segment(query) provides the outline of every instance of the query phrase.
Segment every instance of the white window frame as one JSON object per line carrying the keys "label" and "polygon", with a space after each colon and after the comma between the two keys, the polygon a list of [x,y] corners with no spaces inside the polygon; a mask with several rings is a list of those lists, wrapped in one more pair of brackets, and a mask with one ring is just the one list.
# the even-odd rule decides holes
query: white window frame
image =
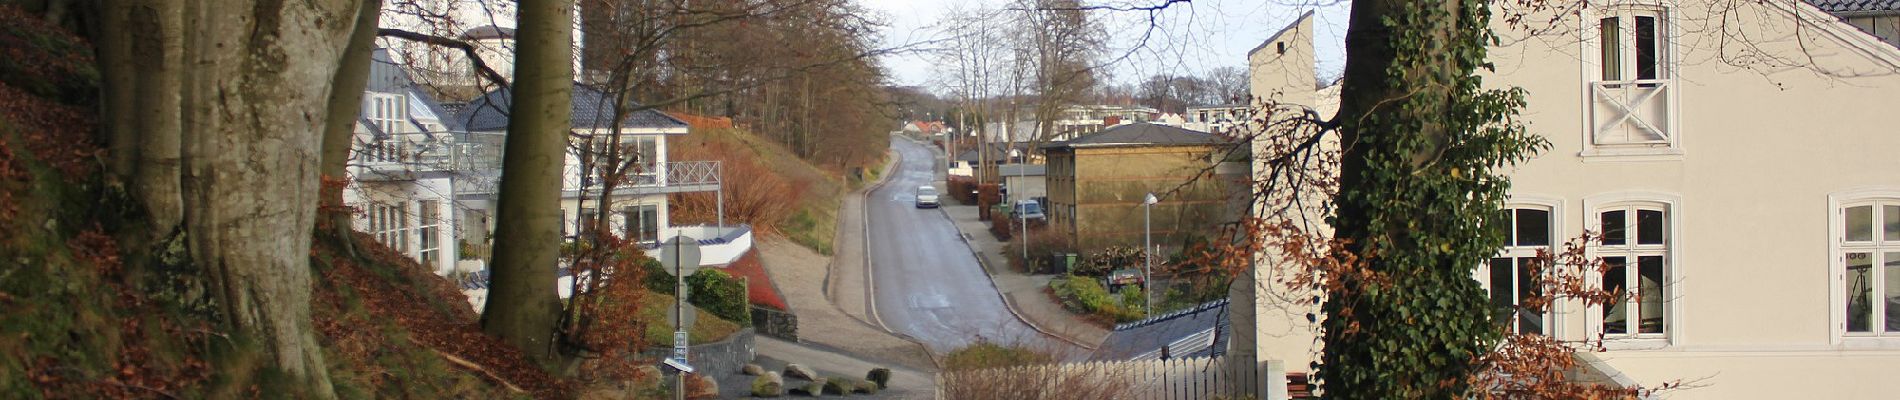
{"label": "white window frame", "polygon": [[[1604,337],[1604,348],[1611,350],[1636,350],[1659,349],[1684,343],[1688,331],[1682,322],[1684,318],[1685,281],[1688,276],[1683,253],[1682,227],[1686,218],[1681,197],[1675,194],[1643,191],[1607,193],[1586,197],[1583,202],[1584,230],[1603,233],[1600,218],[1602,212],[1620,209],[1658,209],[1664,212],[1664,245],[1640,245],[1636,243],[1637,230],[1626,229],[1627,243],[1612,249],[1599,243],[1593,243],[1587,247],[1586,258],[1598,260],[1607,255],[1628,257],[1626,268],[1639,272],[1635,257],[1642,255],[1662,255],[1664,260],[1663,283],[1663,332],[1658,334],[1635,333],[1641,330],[1633,326],[1628,329],[1631,333],[1611,335],[1603,334],[1603,306],[1590,306],[1585,313],[1587,338]],[[1601,274],[1591,273],[1588,279],[1595,288],[1603,288]],[[1633,226],[1639,221],[1635,213],[1626,214],[1626,224]],[[1639,284],[1635,281],[1625,281],[1629,288]]]}
{"label": "white window frame", "polygon": [[[1504,208],[1505,210],[1526,209],[1535,209],[1549,212],[1548,220],[1549,244],[1542,246],[1508,246],[1501,248],[1498,253],[1485,259],[1474,272],[1474,278],[1480,282],[1480,287],[1486,291],[1488,302],[1491,289],[1489,279],[1491,258],[1504,257],[1534,257],[1540,248],[1555,254],[1565,240],[1563,224],[1564,218],[1564,202],[1561,198],[1538,196],[1513,195]],[[1543,313],[1545,336],[1561,339],[1564,329],[1562,302],[1552,301]],[[1511,332],[1517,332],[1517,324],[1514,320],[1511,324]],[[1511,229],[1517,229],[1514,224]]]}
{"label": "white window frame", "polygon": [[[1833,193],[1828,196],[1828,280],[1830,285],[1828,299],[1830,316],[1829,321],[1830,341],[1832,345],[1843,348],[1900,349],[1900,332],[1878,333],[1850,333],[1846,331],[1847,316],[1846,301],[1846,274],[1845,255],[1848,251],[1876,253],[1876,259],[1872,267],[1878,276],[1883,266],[1879,259],[1885,251],[1900,252],[1900,240],[1889,240],[1897,238],[1885,238],[1880,216],[1882,205],[1900,205],[1900,188],[1866,188]],[[1865,243],[1850,243],[1845,240],[1845,208],[1861,205],[1874,205],[1873,215],[1874,241]],[[1885,318],[1878,311],[1885,302],[1876,302],[1874,317]]]}
{"label": "white window frame", "polygon": [[431,270],[439,269],[436,264],[441,262],[441,253],[442,240],[440,240],[441,228],[439,213],[441,212],[442,202],[437,200],[417,200],[418,224],[416,230],[419,238],[418,242],[417,261],[426,266]]}
{"label": "white window frame", "polygon": [[[1676,19],[1676,9],[1658,0],[1593,0],[1591,6],[1580,10],[1578,27],[1585,40],[1580,40],[1581,115],[1580,156],[1587,162],[1680,161],[1686,154],[1680,108],[1679,49],[1675,39],[1681,36]],[[1597,116],[1601,113],[1617,116],[1633,113],[1627,104],[1663,101],[1663,122],[1651,125],[1663,133],[1663,140],[1642,142],[1602,143],[1598,135]],[[1640,15],[1655,17],[1658,25],[1657,78],[1649,80],[1636,80],[1634,17]],[[1618,40],[1623,51],[1619,57],[1624,75],[1621,80],[1607,81],[1602,78],[1602,48],[1599,27],[1600,19],[1613,16],[1621,17]],[[1647,85],[1657,90],[1656,99],[1641,95],[1620,98],[1626,109],[1599,106],[1599,97],[1613,97],[1614,91],[1625,91],[1636,85]]]}

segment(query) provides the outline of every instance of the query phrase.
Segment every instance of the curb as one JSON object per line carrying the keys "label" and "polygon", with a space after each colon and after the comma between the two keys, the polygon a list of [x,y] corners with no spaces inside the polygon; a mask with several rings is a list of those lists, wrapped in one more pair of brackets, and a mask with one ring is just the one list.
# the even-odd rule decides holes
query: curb
{"label": "curb", "polygon": [[[1079,340],[1055,333],[1025,317],[1008,295],[1001,290],[995,279],[996,274],[984,255],[971,241],[970,236],[957,228],[959,238],[964,242],[976,259],[1006,308],[1016,319],[1040,333],[1091,351],[1095,350],[1097,346],[1087,344]],[[955,221],[941,205],[938,209],[943,217],[956,229]],[[933,148],[933,152],[940,151]]]}
{"label": "curb", "polygon": [[884,173],[878,177],[878,182],[848,195],[860,197],[860,233],[864,239],[864,259],[867,313],[872,322],[843,311],[832,297],[830,289],[833,269],[838,266],[834,263],[827,266],[824,293],[829,305],[840,313],[869,327],[878,329],[899,338],[917,345],[940,371],[943,367],[943,360],[925,344],[912,336],[894,331],[887,327],[877,315],[875,303],[874,278],[871,258],[869,254],[870,237],[868,231],[868,208],[861,205],[868,199],[868,194],[883,187],[895,172],[893,167],[901,164],[902,154],[892,151],[892,157],[885,165]]}
{"label": "curb", "polygon": [[[987,277],[1008,311],[1019,320],[1040,333],[1077,346],[1086,350],[1095,350],[1097,346],[1087,344],[1079,340],[1055,333],[1025,317],[1008,295],[1001,291],[1000,287],[995,280],[995,274],[990,272],[992,267],[982,253],[970,240],[969,235],[963,234],[959,229],[959,236],[977,259],[979,264],[985,271],[985,276]],[[948,215],[947,211],[943,211],[942,215],[954,225],[954,219]]]}

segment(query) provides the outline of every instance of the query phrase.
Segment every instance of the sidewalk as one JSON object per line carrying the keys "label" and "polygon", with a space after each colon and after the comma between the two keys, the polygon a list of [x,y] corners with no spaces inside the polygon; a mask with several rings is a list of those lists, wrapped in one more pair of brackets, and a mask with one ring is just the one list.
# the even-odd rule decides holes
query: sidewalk
{"label": "sidewalk", "polygon": [[1030,275],[1014,271],[1007,267],[1007,259],[1002,253],[1005,245],[988,232],[989,222],[978,220],[977,206],[962,205],[955,201],[946,201],[940,208],[962,234],[1005,298],[1006,305],[1037,329],[1092,350],[1105,340],[1110,331],[1089,322],[1069,312],[1048,295],[1044,290],[1055,275]]}

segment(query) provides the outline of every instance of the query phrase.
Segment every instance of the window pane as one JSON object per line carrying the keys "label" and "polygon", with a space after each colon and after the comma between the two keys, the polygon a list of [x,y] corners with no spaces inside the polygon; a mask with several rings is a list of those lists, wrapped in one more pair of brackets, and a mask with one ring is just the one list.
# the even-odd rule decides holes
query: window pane
{"label": "window pane", "polygon": [[1621,210],[1601,212],[1600,225],[1603,232],[1602,244],[1607,245],[1623,245],[1627,243],[1626,236],[1626,212]]}
{"label": "window pane", "polygon": [[1900,253],[1890,252],[1884,255],[1884,263],[1885,285],[1883,294],[1885,303],[1885,321],[1884,325],[1885,331],[1891,333],[1900,332]]}
{"label": "window pane", "polygon": [[1869,332],[1871,327],[1872,309],[1872,271],[1871,267],[1873,262],[1871,253],[1848,253],[1845,258],[1846,263],[1847,315],[1847,332]]}
{"label": "window pane", "polygon": [[1629,295],[1626,283],[1626,259],[1622,257],[1605,257],[1604,261],[1608,267],[1605,271],[1602,278],[1603,283],[1602,287],[1605,291],[1616,294],[1616,299],[1603,306],[1603,332],[1607,334],[1621,334],[1628,333],[1627,324]]}
{"label": "window pane", "polygon": [[1891,241],[1900,241],[1900,206],[1894,206],[1890,205],[1884,207],[1883,214],[1884,235],[1882,240]]}
{"label": "window pane", "polygon": [[1658,66],[1657,25],[1654,17],[1648,16],[1636,16],[1635,21],[1635,38],[1637,79],[1658,79]]}
{"label": "window pane", "polygon": [[1663,258],[1659,256],[1644,256],[1639,258],[1639,265],[1640,285],[1638,291],[1640,326],[1640,333],[1664,333],[1665,329],[1665,279]]}
{"label": "window pane", "polygon": [[[1526,299],[1541,297],[1542,287],[1533,279],[1537,275],[1532,269],[1533,258],[1526,257],[1517,259],[1517,269],[1518,305],[1522,306]],[[1543,334],[1543,313],[1527,308],[1523,308],[1518,311],[1518,332],[1528,334]]]}
{"label": "window pane", "polygon": [[1488,282],[1491,303],[1497,312],[1493,314],[1499,325],[1510,324],[1509,319],[1514,311],[1515,300],[1512,296],[1514,288],[1512,276],[1512,258],[1491,258],[1489,262]]}
{"label": "window pane", "polygon": [[1546,246],[1550,244],[1550,213],[1544,210],[1528,209],[1516,209],[1517,246]]}
{"label": "window pane", "polygon": [[1503,246],[1516,246],[1517,240],[1512,228],[1512,210],[1505,208],[1492,223],[1492,229],[1498,231],[1503,238]]}
{"label": "window pane", "polygon": [[1872,206],[1856,206],[1847,208],[1845,214],[1845,225],[1846,229],[1845,236],[1846,240],[1851,241],[1870,241],[1874,239],[1872,233],[1873,225]]}
{"label": "window pane", "polygon": [[1599,28],[1601,55],[1602,80],[1609,81],[1622,80],[1621,73],[1620,40],[1618,24],[1618,17],[1601,18]]}
{"label": "window pane", "polygon": [[1638,210],[1638,244],[1664,244],[1664,232],[1665,222],[1663,212],[1652,210]]}

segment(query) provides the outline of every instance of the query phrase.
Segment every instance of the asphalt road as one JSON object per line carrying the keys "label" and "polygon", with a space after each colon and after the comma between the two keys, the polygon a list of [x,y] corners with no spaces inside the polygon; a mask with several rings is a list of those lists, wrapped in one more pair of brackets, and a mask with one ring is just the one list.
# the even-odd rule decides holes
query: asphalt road
{"label": "asphalt road", "polygon": [[1068,344],[1042,335],[1009,312],[991,281],[946,215],[936,209],[917,209],[914,203],[914,192],[919,186],[932,185],[937,178],[935,152],[913,141],[893,138],[892,147],[902,158],[885,185],[867,195],[866,202],[871,293],[868,297],[878,321],[891,330],[917,339],[939,355],[982,339],[1000,343],[1019,344],[1060,354],[1077,350]]}

